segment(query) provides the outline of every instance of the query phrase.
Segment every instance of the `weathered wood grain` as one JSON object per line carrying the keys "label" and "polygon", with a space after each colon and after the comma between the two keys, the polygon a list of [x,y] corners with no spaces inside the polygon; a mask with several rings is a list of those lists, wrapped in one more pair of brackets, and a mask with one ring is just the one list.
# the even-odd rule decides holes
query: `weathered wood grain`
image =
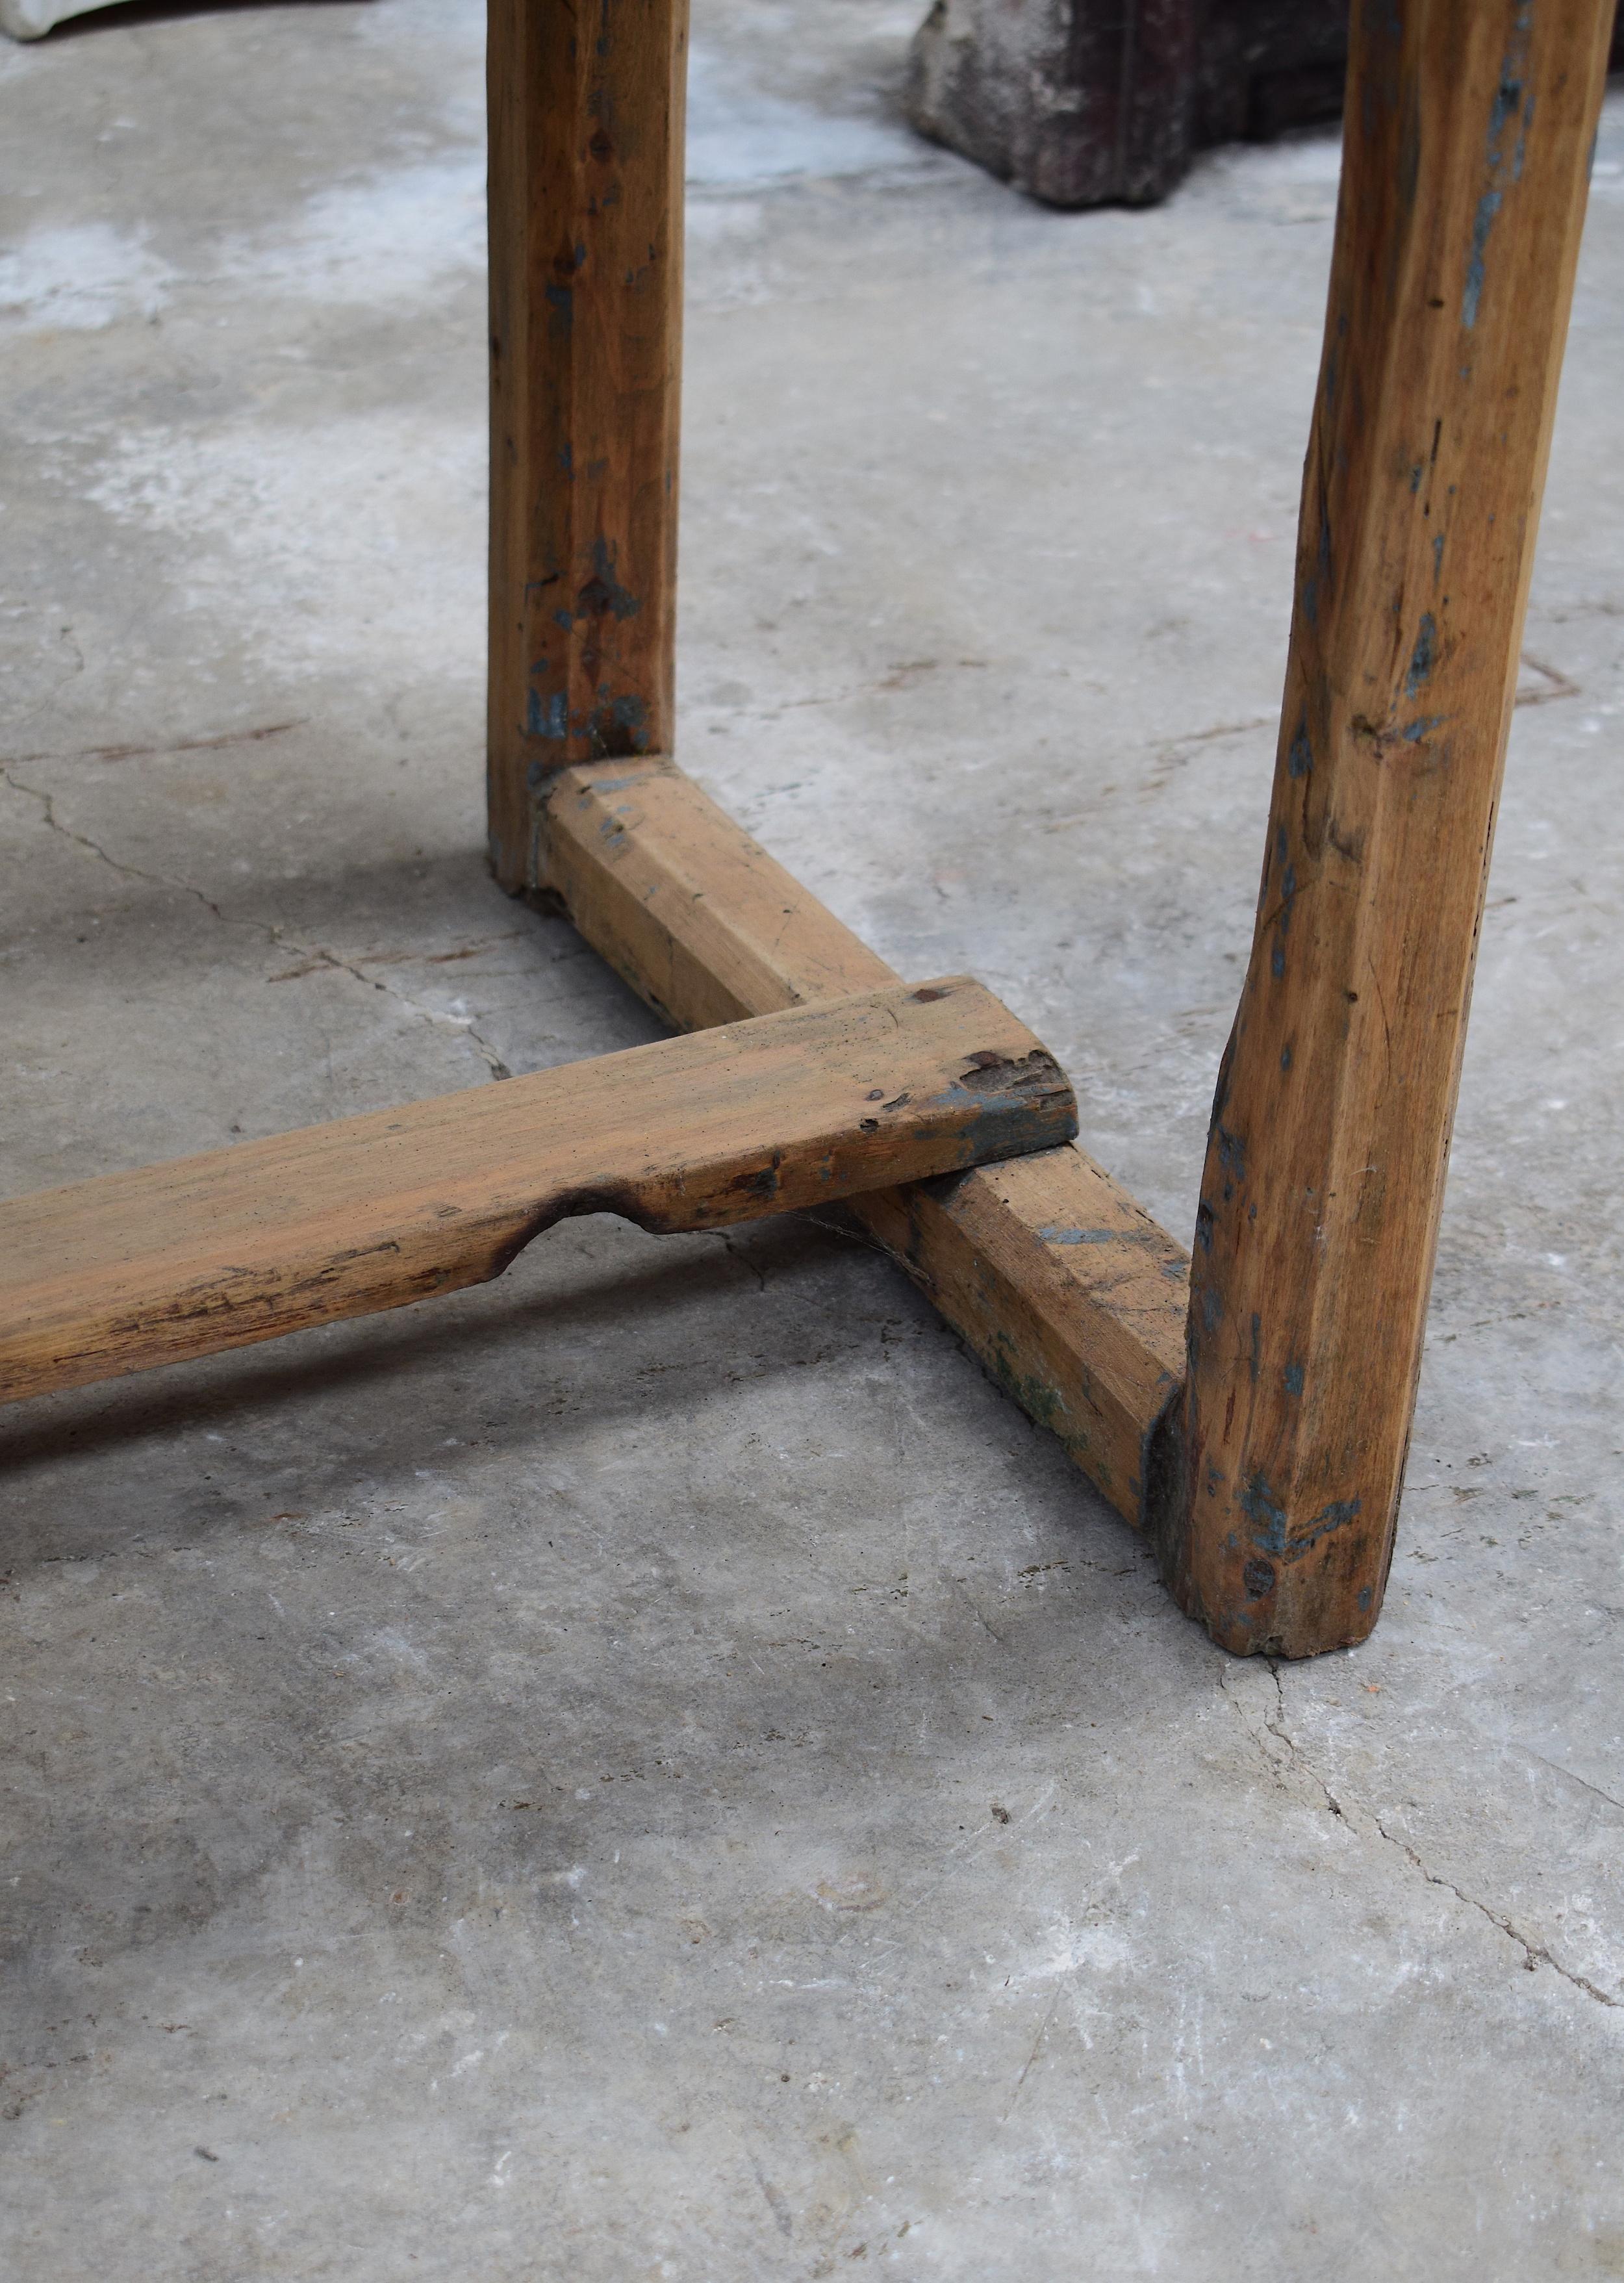
{"label": "weathered wood grain", "polygon": [[[1062,1147],[1016,1165],[854,1198],[851,1210],[905,1266],[983,1362],[1035,1420],[1050,1429],[1130,1523],[1141,1523],[1150,1446],[1183,1380],[1187,1257],[1116,1182],[1077,1149]],[[668,1022],[689,1029],[886,982],[892,970],[670,762],[571,768],[551,783],[538,812],[539,877],[597,950]]]}
{"label": "weathered wood grain", "polygon": [[563,904],[588,941],[664,1018],[680,1030],[696,1030],[789,1006],[894,984],[896,973],[671,762],[658,759],[632,765],[573,768],[548,783],[537,826],[538,885]]}
{"label": "weathered wood grain", "polygon": [[1285,705],[1251,962],[1217,1088],[1193,1268],[1187,1433],[1188,1526],[1176,1589],[1227,1648],[1300,1656],[1363,1640],[1375,1622],[1387,1575],[1420,1355],[1450,1126],[1539,506],[1612,14],[1612,0],[1360,0],[1354,15],[1342,183],[1322,364],[1305,476]]}
{"label": "weathered wood grain", "polygon": [[531,786],[539,775],[580,760],[670,749],[672,721],[681,311],[687,0],[488,0],[491,402],[491,477],[488,772],[490,850],[497,877],[512,892],[530,878]]}
{"label": "weathered wood grain", "polygon": [[899,1174],[914,1179],[1060,1143],[1076,1131],[1075,1103],[1063,1075],[1031,1033],[974,980],[952,977],[928,985],[888,986],[466,1092],[0,1204],[0,1400],[9,1400],[260,1340],[334,1319],[384,1310],[495,1277],[539,1231],[571,1213],[612,1210],[653,1231],[706,1229],[850,1196]]}

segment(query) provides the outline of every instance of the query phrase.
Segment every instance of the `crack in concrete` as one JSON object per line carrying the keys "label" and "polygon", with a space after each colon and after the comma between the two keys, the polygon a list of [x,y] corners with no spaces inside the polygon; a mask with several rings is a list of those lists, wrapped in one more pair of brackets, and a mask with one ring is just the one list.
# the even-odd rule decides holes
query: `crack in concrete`
{"label": "crack in concrete", "polygon": [[[1265,1718],[1263,1729],[1284,1744],[1299,1771],[1299,1788],[1289,1782],[1286,1770],[1278,1756],[1269,1749],[1259,1734],[1247,1723],[1243,1708],[1231,1691],[1227,1667],[1219,1675],[1220,1690],[1234,1709],[1248,1741],[1253,1745],[1276,1786],[1289,1797],[1301,1803],[1300,1780],[1311,1775],[1301,1761],[1294,1744],[1287,1734]],[[1323,1782],[1314,1779],[1327,1805],[1340,1819],[1343,1812]],[[1280,1683],[1276,1673],[1277,1692]]]}
{"label": "crack in concrete", "polygon": [[1303,1758],[1294,1739],[1285,1726],[1285,1703],[1283,1683],[1278,1659],[1265,1657],[1264,1662],[1273,1680],[1276,1693],[1276,1718],[1272,1720],[1264,1715],[1263,1726],[1284,1745],[1305,1776],[1318,1787],[1332,1814],[1340,1820],[1347,1820],[1342,1806],[1326,1782]]}
{"label": "crack in concrete", "polygon": [[1569,1783],[1599,1799],[1618,1812],[1624,1812],[1624,1803],[1601,1788],[1527,1746],[1518,1743],[1511,1748],[1548,1768]]}
{"label": "crack in concrete", "polygon": [[487,1064],[494,1080],[511,1079],[513,1071],[481,1035],[474,1018],[448,1014],[422,1004],[389,984],[366,973],[361,966],[321,946],[304,947],[276,931],[272,939],[300,952],[302,955],[350,976],[360,983],[381,993],[430,1024],[448,1026],[468,1039]]}
{"label": "crack in concrete", "polygon": [[999,2123],[1000,2131],[1007,2123],[1051,2028],[1068,1976],[1058,1977],[1053,1993],[1025,2062],[1019,2074]]}
{"label": "crack in concrete", "polygon": [[735,1251],[732,1231],[723,1230],[718,1232],[721,1238],[725,1251],[741,1266],[746,1268],[755,1276],[759,1291],[765,1292],[767,1286],[767,1278],[765,1270],[746,1252]]}
{"label": "crack in concrete", "polygon": [[[1264,1714],[1263,1726],[1284,1746],[1302,1777],[1318,1788],[1332,1814],[1358,1834],[1365,1819],[1384,1842],[1398,1850],[1428,1883],[1444,1890],[1486,1919],[1522,1952],[1525,1968],[1532,1974],[1542,1963],[1573,1987],[1611,2010],[1624,2010],[1624,2000],[1611,1994],[1586,1976],[1562,1965],[1544,1945],[1529,1940],[1510,1920],[1428,1866],[1416,1848],[1387,1827],[1375,1811],[1359,1803],[1356,1816],[1348,1812],[1326,1782],[1309,1763],[1285,1725],[1284,1684],[1278,1659],[1264,1658],[1277,1693],[1275,1717]],[[1285,1788],[1280,1770],[1265,1746],[1253,1737]],[[1226,1673],[1220,1677],[1224,1694],[1230,1695]]]}
{"label": "crack in concrete", "polygon": [[155,744],[115,744],[87,747],[68,751],[43,750],[9,757],[0,767],[27,766],[37,761],[118,760],[159,757],[228,749],[236,745],[260,742],[307,725],[308,717],[298,718],[245,729]]}
{"label": "crack in concrete", "polygon": [[225,913],[205,893],[190,884],[121,862],[94,840],[67,825],[57,815],[54,795],[14,775],[14,764],[0,765],[0,779],[15,793],[38,801],[45,826],[81,849],[86,851],[121,876],[192,896],[222,923],[241,925],[253,923],[229,921]]}
{"label": "crack in concrete", "polygon": [[447,1014],[425,1005],[324,946],[303,944],[275,924],[229,915],[218,903],[190,882],[120,861],[89,836],[69,826],[57,814],[53,794],[15,776],[13,765],[0,764],[0,780],[12,791],[39,803],[44,826],[126,877],[193,898],[221,924],[251,932],[280,947],[288,948],[315,964],[326,965],[389,997],[392,1001],[431,1025],[452,1028],[470,1041],[486,1063],[494,1081],[510,1079],[514,1072],[480,1032],[475,1018]]}
{"label": "crack in concrete", "polygon": [[1379,1816],[1366,1810],[1381,1838],[1398,1849],[1429,1883],[1445,1890],[1467,1906],[1478,1912],[1522,1951],[1525,1969],[1533,1974],[1543,1963],[1572,1985],[1610,2009],[1624,2009],[1624,2001],[1608,1993],[1587,1977],[1561,1965],[1542,1944],[1533,1943],[1510,1921],[1476,1897],[1465,1893],[1451,1881],[1432,1871],[1408,1841],[1387,1830]]}

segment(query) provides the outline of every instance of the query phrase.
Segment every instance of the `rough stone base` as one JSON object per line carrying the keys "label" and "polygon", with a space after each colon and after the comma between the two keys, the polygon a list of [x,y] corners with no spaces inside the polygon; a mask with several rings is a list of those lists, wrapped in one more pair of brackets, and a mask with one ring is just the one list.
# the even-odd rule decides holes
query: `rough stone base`
{"label": "rough stone base", "polygon": [[[1196,149],[1229,139],[1269,139],[1288,128],[1323,122],[1339,115],[1347,51],[1348,0],[935,0],[911,51],[909,114],[916,129],[1043,201],[1061,207],[1156,202],[1182,179]],[[1624,41],[1615,35],[1614,68],[1624,67]]]}
{"label": "rough stone base", "polygon": [[1164,196],[1188,167],[1197,26],[1190,0],[1146,0],[1138,7],[1105,9],[1076,0],[936,0],[912,48],[908,113],[918,129],[1045,202],[1070,208],[1115,200],[1148,204]]}

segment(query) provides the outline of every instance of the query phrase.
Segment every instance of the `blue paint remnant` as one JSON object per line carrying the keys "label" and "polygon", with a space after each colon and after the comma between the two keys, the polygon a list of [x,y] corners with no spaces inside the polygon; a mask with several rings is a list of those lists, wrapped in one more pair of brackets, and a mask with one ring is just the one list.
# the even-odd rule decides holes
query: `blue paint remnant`
{"label": "blue paint remnant", "polygon": [[554,621],[565,632],[571,631],[576,622],[574,614],[565,609],[560,609],[554,613]]}
{"label": "blue paint remnant", "polygon": [[1276,923],[1278,936],[1270,955],[1270,970],[1277,979],[1284,977],[1286,970],[1284,939],[1289,929],[1297,884],[1294,866],[1286,861],[1288,842],[1285,828],[1281,827],[1277,835],[1277,859],[1283,866],[1280,884],[1281,904]]}
{"label": "blue paint remnant", "polygon": [[1282,1049],[1279,1060],[1279,1067],[1284,1073],[1289,1071],[1292,1066],[1293,1057],[1293,1050],[1289,1042]]}
{"label": "blue paint remnant", "polygon": [[1496,147],[1504,135],[1506,125],[1519,107],[1522,92],[1521,84],[1515,81],[1503,81],[1496,91],[1491,108],[1488,136],[1488,158],[1490,168],[1499,165],[1499,153]]}
{"label": "blue paint remnant", "polygon": [[1238,1181],[1244,1181],[1246,1175],[1245,1146],[1243,1142],[1220,1126],[1215,1132],[1220,1164]]}
{"label": "blue paint remnant", "polygon": [[1423,471],[1421,463],[1416,463],[1411,468],[1409,487],[1411,495],[1416,495],[1418,492]]}
{"label": "blue paint remnant", "polygon": [[1285,1389],[1287,1394],[1294,1398],[1300,1398],[1303,1392],[1304,1382],[1304,1367],[1300,1363],[1289,1363],[1285,1367],[1283,1375]]}
{"label": "blue paint remnant", "polygon": [[1060,1245],[1094,1244],[1135,1241],[1137,1233],[1109,1228],[1083,1229],[1070,1227],[1044,1226],[1037,1230],[1041,1239],[1047,1243]]}
{"label": "blue paint remnant", "polygon": [[606,688],[601,684],[596,693],[598,702],[588,718],[587,728],[594,760],[628,759],[649,749],[648,710],[643,698],[631,694],[610,699]]}
{"label": "blue paint remnant", "polygon": [[1286,1517],[1284,1508],[1278,1505],[1261,1469],[1254,1474],[1240,1495],[1239,1504],[1254,1525],[1253,1541],[1263,1553],[1284,1554],[1287,1541]]}
{"label": "blue paint remnant", "polygon": [[1212,1233],[1215,1216],[1212,1207],[1203,1200],[1199,1202],[1195,1234],[1196,1243],[1203,1251],[1210,1254],[1212,1243]]}
{"label": "blue paint remnant", "polygon": [[1500,191],[1488,191],[1480,199],[1474,222],[1472,245],[1462,305],[1462,328],[1470,331],[1475,327],[1486,273],[1486,250],[1494,222],[1504,200]]}
{"label": "blue paint remnant", "polygon": [[[972,1112],[962,1130],[963,1164],[967,1165],[1055,1146],[1055,1142],[1075,1137],[1078,1127],[1075,1110],[1056,1106],[1051,1094],[1028,1090],[1032,1081],[1019,1068],[1000,1070],[995,1065],[987,1076],[991,1092],[956,1079],[933,1098],[933,1104],[950,1113]],[[983,1073],[970,1072],[972,1079]]]}
{"label": "blue paint remnant", "polygon": [[1441,561],[1445,542],[1445,535],[1441,533],[1435,534],[1432,543],[1434,560],[1434,585],[1438,584],[1441,578]]}
{"label": "blue paint remnant", "polygon": [[[1507,55],[1490,111],[1486,137],[1485,161],[1491,178],[1503,167],[1504,137],[1511,121],[1521,113],[1522,126],[1509,169],[1513,182],[1521,178],[1532,104],[1522,113],[1523,84],[1515,73],[1514,52]],[[1491,187],[1480,198],[1474,218],[1462,303],[1461,323],[1468,331],[1475,327],[1486,277],[1486,253],[1495,221],[1504,203],[1504,190]],[[1526,9],[1516,19],[1516,31],[1526,40],[1532,21]]]}
{"label": "blue paint remnant", "polygon": [[544,698],[541,693],[532,689],[528,694],[526,732],[529,736],[560,741],[568,736],[568,709],[566,697],[563,692],[556,692]]}
{"label": "blue paint remnant", "polygon": [[1313,764],[1305,710],[1302,716],[1288,751],[1287,766],[1289,777],[1299,780],[1311,772]]}
{"label": "blue paint remnant", "polygon": [[544,289],[544,297],[551,313],[548,326],[549,336],[555,339],[567,339],[572,332],[573,315],[573,300],[572,287],[549,283]]}
{"label": "blue paint remnant", "polygon": [[746,1195],[767,1198],[776,1196],[781,1186],[779,1168],[782,1158],[775,1152],[773,1161],[752,1173],[742,1173],[734,1177],[729,1186],[734,1189]]}
{"label": "blue paint remnant", "polygon": [[1249,1598],[1260,1601],[1273,1590],[1277,1581],[1277,1573],[1272,1564],[1261,1557],[1254,1556],[1246,1562],[1242,1573],[1242,1580]]}
{"label": "blue paint remnant", "polygon": [[1437,642],[1437,625],[1433,614],[1426,613],[1422,617],[1404,686],[1406,697],[1413,697],[1429,677],[1436,661]]}
{"label": "blue paint remnant", "polygon": [[1511,172],[1513,182],[1520,182],[1524,166],[1527,136],[1532,125],[1535,108],[1535,99],[1530,97],[1524,113],[1522,126],[1513,155]]}
{"label": "blue paint remnant", "polygon": [[1250,1332],[1249,1375],[1252,1382],[1255,1385],[1259,1375],[1261,1352],[1261,1314],[1255,1313],[1251,1315]]}
{"label": "blue paint remnant", "polygon": [[1201,1295],[1201,1315],[1205,1329],[1209,1332],[1216,1330],[1222,1319],[1223,1312],[1221,1297],[1208,1287]]}
{"label": "blue paint remnant", "polygon": [[1329,1502],[1312,1520],[1305,1531],[1291,1533],[1286,1551],[1287,1559],[1294,1561],[1309,1552],[1320,1539],[1352,1522],[1360,1511],[1361,1501],[1356,1499]]}
{"label": "blue paint remnant", "polygon": [[1362,1611],[1369,1609],[1372,1598],[1372,1589],[1366,1586],[1361,1588],[1357,1595],[1357,1605]]}
{"label": "blue paint remnant", "polygon": [[572,480],[574,472],[572,443],[566,441],[557,456],[559,467],[566,478]]}
{"label": "blue paint remnant", "polygon": [[1433,731],[1442,724],[1448,716],[1423,717],[1405,726],[1401,734],[1403,740],[1414,744],[1418,744]]}
{"label": "blue paint remnant", "polygon": [[1254,1474],[1239,1502],[1253,1526],[1252,1541],[1262,1553],[1294,1563],[1310,1552],[1322,1539],[1352,1522],[1361,1510],[1359,1499],[1333,1501],[1323,1508],[1304,1530],[1292,1530],[1285,1511],[1261,1470]]}
{"label": "blue paint remnant", "polygon": [[610,615],[621,622],[639,613],[641,603],[617,578],[618,550],[601,535],[594,542],[594,576],[581,587],[576,602],[579,614],[599,619]]}

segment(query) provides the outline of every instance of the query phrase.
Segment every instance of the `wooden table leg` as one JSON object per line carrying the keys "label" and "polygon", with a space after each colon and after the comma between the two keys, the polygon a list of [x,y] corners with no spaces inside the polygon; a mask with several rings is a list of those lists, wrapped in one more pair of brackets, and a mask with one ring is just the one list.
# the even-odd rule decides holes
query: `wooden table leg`
{"label": "wooden table leg", "polygon": [[1217,1088],[1192,1273],[1186,1429],[1187,1522],[1175,1590],[1227,1648],[1302,1656],[1364,1639],[1376,1621],[1388,1567],[1420,1355],[1451,1119],[1538,513],[1613,10],[1602,0],[1356,0],[1346,117],[1346,152],[1322,366],[1305,477],[1286,696],[1252,958]]}
{"label": "wooden table leg", "polygon": [[688,0],[489,0],[491,481],[488,814],[493,867],[510,892],[533,884],[533,796],[554,769],[575,763],[672,749]]}

